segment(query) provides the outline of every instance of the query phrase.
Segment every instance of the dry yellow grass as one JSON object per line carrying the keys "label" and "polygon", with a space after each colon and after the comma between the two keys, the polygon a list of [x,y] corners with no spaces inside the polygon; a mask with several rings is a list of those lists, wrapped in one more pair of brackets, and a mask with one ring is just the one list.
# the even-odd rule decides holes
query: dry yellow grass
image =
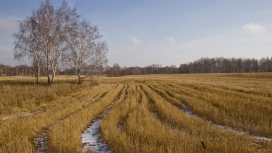
{"label": "dry yellow grass", "polygon": [[61,76],[56,78],[55,84],[51,87],[46,84],[46,78],[41,78],[41,84],[33,86],[33,78],[29,77],[0,77],[0,94],[1,92],[0,100],[0,117],[15,114],[22,112],[36,111],[37,108],[41,109],[50,103],[62,97],[81,90],[84,88],[87,88],[97,84],[97,81],[88,81],[83,85],[78,85],[76,81],[76,77]]}
{"label": "dry yellow grass", "polygon": [[[0,87],[2,95],[0,106],[0,152],[36,152],[37,147],[33,142],[34,138],[47,129],[48,152],[82,152],[81,133],[90,125],[91,121],[99,116],[110,104],[114,102],[113,106],[103,118],[100,127],[101,139],[107,143],[111,151],[116,152],[272,152],[272,141],[256,139],[255,135],[272,139],[272,94],[272,73],[255,73],[253,74],[218,74],[162,75],[129,76],[116,78],[112,77],[91,78],[80,85],[76,84],[76,78],[61,76],[51,88],[43,84],[33,87],[32,78],[0,77]],[[195,116],[186,114],[189,108]],[[126,89],[129,96],[124,95]]]}

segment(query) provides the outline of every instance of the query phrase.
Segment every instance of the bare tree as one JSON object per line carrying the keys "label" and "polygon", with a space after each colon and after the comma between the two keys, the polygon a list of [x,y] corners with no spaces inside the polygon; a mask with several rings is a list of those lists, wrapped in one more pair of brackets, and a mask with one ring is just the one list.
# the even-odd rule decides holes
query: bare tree
{"label": "bare tree", "polygon": [[[55,10],[48,0],[44,2],[46,3],[41,3],[40,9],[36,11],[33,15],[34,15],[38,23],[38,30],[42,48],[42,53],[43,51],[46,61],[46,68],[48,80],[48,84],[52,84],[54,81],[55,74],[63,54],[67,49],[69,43],[68,39],[69,35],[73,33],[73,28],[76,24],[79,16],[76,12],[76,9],[71,9],[66,2],[63,2],[61,7]],[[50,76],[53,78],[50,80]]]}
{"label": "bare tree", "polygon": [[99,33],[97,26],[92,26],[91,23],[85,20],[79,22],[79,16],[76,12],[76,9],[71,9],[65,1],[62,4],[59,8],[55,9],[49,0],[44,1],[46,2],[41,2],[40,7],[38,10],[33,11],[32,16],[23,21],[20,22],[20,31],[14,34],[15,42],[15,52],[14,54],[15,58],[19,60],[26,56],[30,58],[33,62],[33,66],[38,70],[36,71],[37,77],[37,81],[39,80],[40,70],[40,65],[44,65],[46,68],[46,73],[48,80],[48,84],[51,85],[54,81],[57,70],[61,62],[67,62],[64,64],[69,64],[76,68],[76,74],[78,75],[79,83],[82,81],[80,76],[83,70],[88,71],[89,75],[102,72],[105,65],[107,63],[106,54],[108,50],[106,43],[99,40],[102,36]]}
{"label": "bare tree", "polygon": [[[67,51],[69,44],[69,39],[68,39],[73,32],[74,28],[78,21],[79,16],[76,12],[76,9],[71,9],[65,1],[64,1],[60,7],[56,9],[51,5],[49,0],[44,1],[46,2],[41,2],[40,7],[38,10],[33,11],[32,16],[23,21],[20,22],[20,31],[14,34],[15,42],[15,54],[14,52],[15,59],[21,59],[26,56],[32,59],[34,67],[37,67],[37,82],[40,71],[40,65],[42,64],[46,66],[46,74],[48,78],[48,84],[53,84],[54,80],[57,69],[65,51]],[[50,80],[50,75],[52,77]]]}
{"label": "bare tree", "polygon": [[107,61],[106,56],[105,56],[108,50],[107,46],[105,42],[100,42],[99,39],[103,36],[99,34],[99,32],[97,26],[92,26],[90,22],[83,20],[83,21],[76,25],[74,25],[74,29],[75,29],[70,37],[69,42],[69,51],[65,56],[68,61],[72,66],[76,68],[76,73],[78,76],[78,80],[80,84],[82,79],[81,74],[83,70],[88,71],[88,75],[84,77],[84,78],[95,73],[97,73],[101,66],[103,67],[104,65]]}
{"label": "bare tree", "polygon": [[55,12],[54,8],[50,3],[49,1],[44,1],[46,2],[41,2],[40,8],[32,13],[33,19],[37,24],[37,29],[38,35],[36,38],[37,41],[38,39],[41,43],[39,44],[41,48],[40,52],[41,51],[43,53],[46,67],[46,74],[48,78],[48,84],[51,84],[50,77],[50,66],[51,56],[50,56],[53,49],[54,45],[55,32],[53,31],[56,24],[55,17]]}
{"label": "bare tree", "polygon": [[100,42],[100,41],[96,43],[95,48],[94,55],[91,61],[91,62],[90,66],[93,68],[89,69],[88,70],[88,74],[100,74],[102,73],[104,69],[107,65],[108,59],[107,61],[106,55],[108,51],[108,48],[106,42]]}
{"label": "bare tree", "polygon": [[53,50],[51,50],[50,58],[50,63],[51,67],[52,75],[51,83],[53,83],[56,72],[62,57],[63,57],[64,52],[67,51],[70,43],[68,38],[72,35],[75,29],[74,27],[77,25],[78,20],[79,16],[76,12],[76,11],[75,7],[74,9],[69,8],[68,3],[64,2],[63,2],[62,6],[56,10],[55,11],[55,17],[54,19],[56,23],[55,23],[53,28],[51,29],[54,33],[53,44]]}
{"label": "bare tree", "polygon": [[121,72],[121,68],[118,63],[114,63],[112,68],[111,71],[111,75],[114,76],[120,76]]}
{"label": "bare tree", "polygon": [[36,82],[39,83],[40,69],[41,61],[42,57],[41,52],[39,47],[40,45],[39,39],[38,41],[37,36],[37,31],[36,26],[37,24],[33,18],[30,17],[23,21],[19,21],[19,29],[20,29],[18,33],[14,33],[13,36],[15,40],[14,43],[15,47],[14,48],[14,55],[15,59],[20,60],[24,59],[24,57],[28,57],[32,62],[32,63],[34,70],[33,70],[35,74],[36,78]]}

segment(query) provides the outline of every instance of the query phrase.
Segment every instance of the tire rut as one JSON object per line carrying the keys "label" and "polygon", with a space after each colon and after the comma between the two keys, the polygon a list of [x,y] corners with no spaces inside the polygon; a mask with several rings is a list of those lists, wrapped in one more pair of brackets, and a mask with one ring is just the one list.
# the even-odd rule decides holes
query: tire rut
{"label": "tire rut", "polygon": [[82,133],[81,138],[82,136],[83,152],[85,152],[89,150],[95,152],[111,153],[111,152],[108,148],[107,144],[104,142],[100,140],[100,133],[99,131],[100,127],[100,123],[104,116],[104,115],[108,113],[108,112],[112,107],[114,103],[111,103],[105,111],[96,119],[92,121],[93,123]]}
{"label": "tire rut", "polygon": [[[50,131],[54,126],[55,124],[64,120],[72,115],[76,114],[77,113],[83,109],[99,101],[105,96],[107,92],[101,92],[99,93],[98,93],[94,96],[92,101],[88,104],[88,103],[82,106],[84,107],[80,109],[78,109],[64,116],[57,120],[47,127],[42,130],[34,139],[33,142],[36,149],[37,147],[37,153],[45,153],[50,152],[49,150],[49,146],[47,138]],[[81,101],[82,97],[81,96],[79,100]]]}

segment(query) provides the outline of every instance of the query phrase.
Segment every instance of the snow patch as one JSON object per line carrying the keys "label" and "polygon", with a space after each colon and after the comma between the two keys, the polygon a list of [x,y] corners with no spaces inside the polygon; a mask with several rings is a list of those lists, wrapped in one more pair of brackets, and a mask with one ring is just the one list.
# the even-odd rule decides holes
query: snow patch
{"label": "snow patch", "polygon": [[37,152],[37,153],[41,153],[46,152],[46,151],[48,148],[47,136],[49,131],[50,130],[44,130],[43,132],[36,137],[35,136],[33,143],[34,141],[35,146],[36,146],[38,147]]}
{"label": "snow patch", "polygon": [[83,148],[83,152],[90,150],[97,153],[111,153],[111,152],[108,148],[107,144],[100,140],[100,135],[99,131],[100,125],[101,120],[103,117],[109,110],[112,107],[113,103],[99,116],[99,118],[95,120],[94,120],[93,124],[86,129],[82,134],[82,143],[84,147]]}
{"label": "snow patch", "polygon": [[190,116],[194,115],[193,114],[193,112],[184,104],[182,104],[182,106],[185,112]]}

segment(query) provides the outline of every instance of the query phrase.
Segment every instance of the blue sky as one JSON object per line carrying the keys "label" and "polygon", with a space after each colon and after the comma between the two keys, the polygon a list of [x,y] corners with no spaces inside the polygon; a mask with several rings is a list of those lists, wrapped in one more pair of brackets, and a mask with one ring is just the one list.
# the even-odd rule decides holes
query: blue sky
{"label": "blue sky", "polygon": [[[113,1],[99,0],[66,0],[71,7],[76,7],[78,12],[82,17],[91,21],[93,25],[98,25],[100,33],[104,36],[101,38],[107,42],[109,49],[107,56],[109,61],[108,65],[111,66],[116,62],[121,66],[146,66],[151,64],[173,65],[179,66],[181,63],[185,63],[193,61],[202,57],[232,57],[253,58],[272,57],[272,0],[227,0],[223,1],[215,0],[189,0],[185,1],[181,0],[117,0]],[[13,66],[19,64],[17,61],[13,60],[13,41],[12,34],[18,31],[18,20],[22,20],[31,15],[32,10],[38,9],[41,1],[39,0],[0,0],[0,63]],[[62,0],[51,0],[55,7],[60,6]]]}

